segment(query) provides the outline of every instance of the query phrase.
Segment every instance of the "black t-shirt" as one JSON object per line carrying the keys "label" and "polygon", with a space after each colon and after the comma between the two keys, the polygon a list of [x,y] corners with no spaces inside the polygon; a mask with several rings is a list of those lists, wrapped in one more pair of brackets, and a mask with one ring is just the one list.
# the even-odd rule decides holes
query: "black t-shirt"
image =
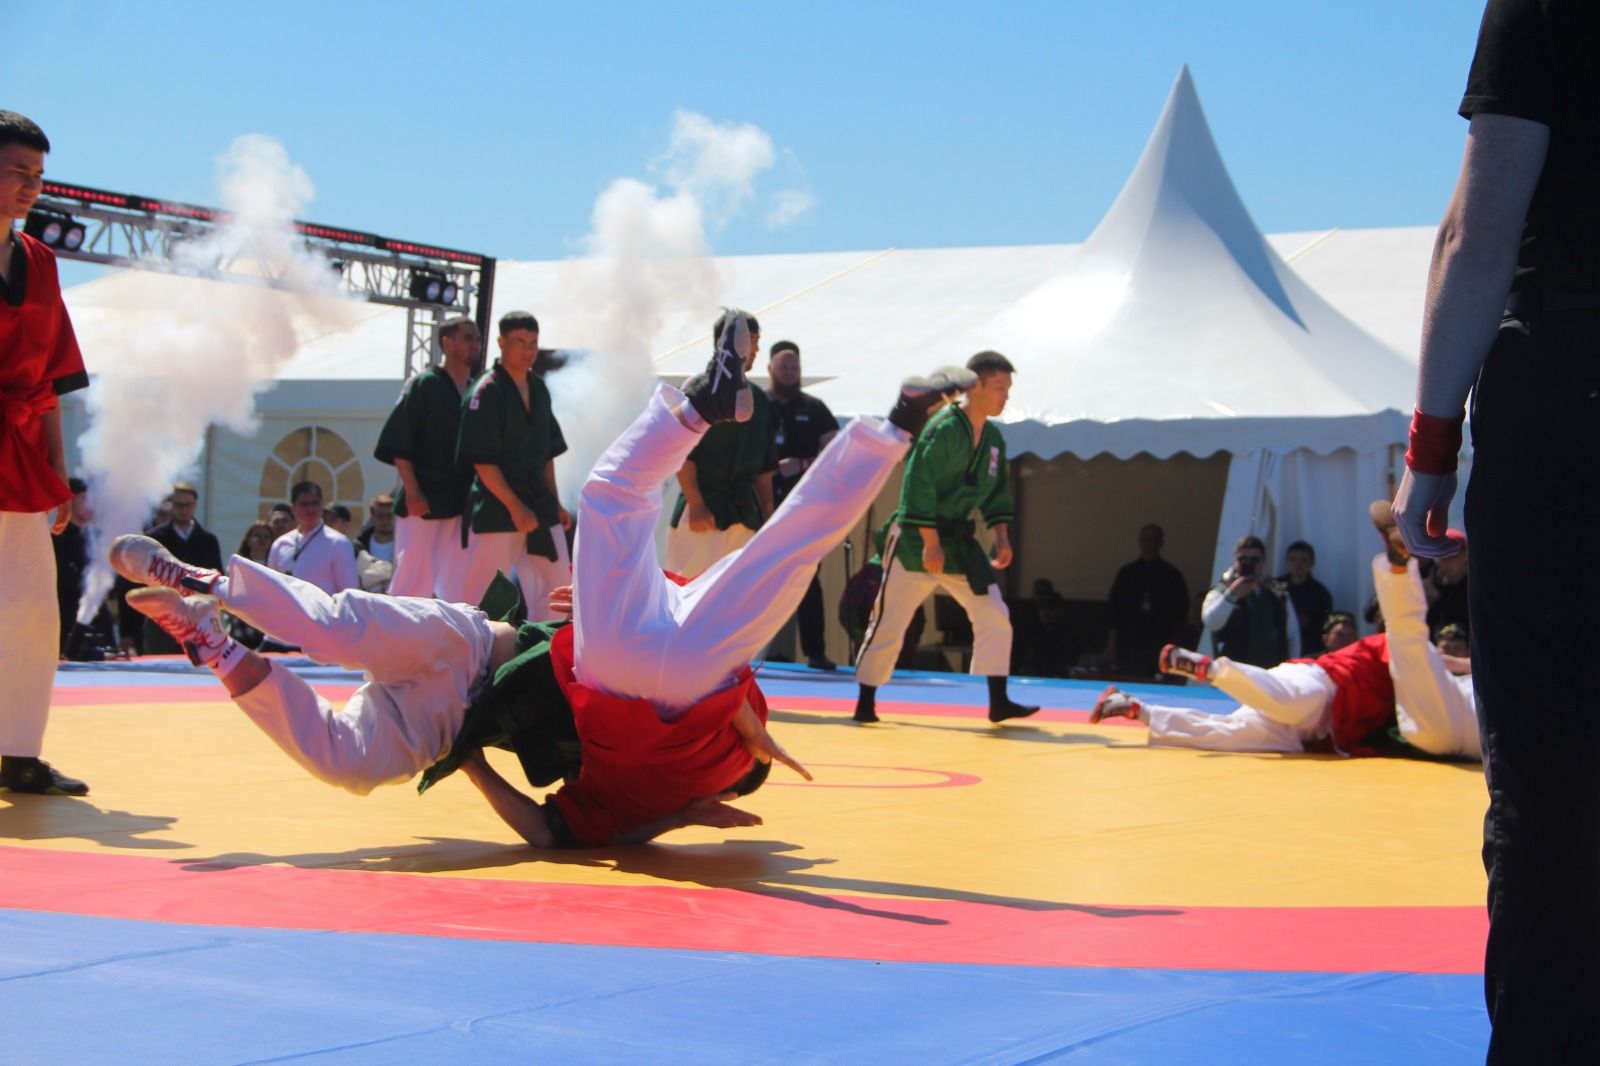
{"label": "black t-shirt", "polygon": [[1535,278],[1548,290],[1600,293],[1600,73],[1600,4],[1592,0],[1488,0],[1460,113],[1465,118],[1480,113],[1525,118],[1551,127],[1548,154],[1525,222],[1515,285],[1522,290]]}
{"label": "black t-shirt", "polygon": [[[797,458],[804,460],[814,459],[821,450],[821,437],[839,430],[837,420],[825,403],[802,390],[789,400],[783,400],[769,392],[774,417],[776,454],[778,459]],[[782,501],[798,481],[800,476],[786,478],[780,473],[774,475],[773,489],[775,503]]]}

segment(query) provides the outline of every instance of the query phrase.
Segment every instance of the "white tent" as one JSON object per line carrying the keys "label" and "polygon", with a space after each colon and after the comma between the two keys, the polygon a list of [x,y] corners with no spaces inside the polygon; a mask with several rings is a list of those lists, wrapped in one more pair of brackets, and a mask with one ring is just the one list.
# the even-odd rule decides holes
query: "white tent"
{"label": "white tent", "polygon": [[[1431,227],[1260,235],[1227,176],[1186,71],[1180,74],[1150,142],[1113,207],[1084,244],[725,257],[711,263],[722,301],[759,313],[767,343],[787,336],[802,342],[807,379],[840,415],[883,410],[900,377],[992,347],[1006,352],[1020,367],[1005,430],[1013,452],[1039,456],[1023,469],[1024,509],[1019,587],[1070,568],[1088,575],[1067,595],[1102,596],[1114,564],[1126,560],[1145,504],[1172,500],[1168,551],[1194,584],[1214,579],[1239,533],[1258,531],[1276,559],[1290,539],[1306,537],[1319,547],[1318,571],[1340,606],[1358,607],[1367,593],[1362,502],[1384,491],[1409,406]],[[370,459],[378,429],[400,385],[404,312],[364,305],[335,328],[304,328],[296,354],[258,406],[263,424],[248,438],[219,429],[208,440],[202,470],[205,519],[228,542],[263,505],[281,496],[290,467],[309,450],[344,502],[356,504],[392,483],[392,470]],[[593,348],[563,307],[574,263],[500,261],[494,297],[496,312],[525,307],[540,315],[546,346]],[[660,377],[677,380],[704,365],[712,307],[668,307],[651,344]],[[92,372],[102,338],[126,327],[125,275],[113,275],[67,291]],[[1091,544],[1057,535],[1060,526],[1115,526]],[[1186,545],[1171,535],[1187,514]],[[1149,482],[1142,497],[1128,481]]]}

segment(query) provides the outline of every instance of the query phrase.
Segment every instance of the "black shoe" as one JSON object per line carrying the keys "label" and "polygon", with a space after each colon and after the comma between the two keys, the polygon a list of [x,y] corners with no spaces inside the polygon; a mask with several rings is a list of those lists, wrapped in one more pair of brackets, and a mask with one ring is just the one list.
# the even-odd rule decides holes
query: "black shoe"
{"label": "black shoe", "polygon": [[745,377],[745,361],[738,351],[750,345],[746,318],[741,311],[732,316],[732,325],[724,330],[722,343],[708,364],[706,371],[690,378],[684,383],[683,391],[695,409],[706,422],[712,424],[730,421],[747,422],[753,414],[754,399]]}
{"label": "black shoe", "polygon": [[83,796],[90,790],[85,782],[67,777],[39,758],[6,756],[0,758],[0,789],[12,792],[29,794]]}
{"label": "black shoe", "polygon": [[837,664],[830,660],[823,654],[807,656],[807,666],[812,669],[827,672],[834,672],[838,669]]}
{"label": "black shoe", "polygon": [[858,706],[853,715],[853,720],[858,723],[868,724],[877,723],[881,721],[872,708],[865,708]]}
{"label": "black shoe", "polygon": [[992,705],[988,713],[989,720],[994,724],[1013,719],[1028,717],[1038,712],[1040,708],[1036,706],[1029,706],[1018,704],[1008,699],[1003,705]]}
{"label": "black shoe", "polygon": [[933,378],[909,377],[902,382],[900,392],[895,405],[888,416],[888,421],[905,432],[914,439],[919,435],[933,410],[944,402],[945,396],[940,386]]}

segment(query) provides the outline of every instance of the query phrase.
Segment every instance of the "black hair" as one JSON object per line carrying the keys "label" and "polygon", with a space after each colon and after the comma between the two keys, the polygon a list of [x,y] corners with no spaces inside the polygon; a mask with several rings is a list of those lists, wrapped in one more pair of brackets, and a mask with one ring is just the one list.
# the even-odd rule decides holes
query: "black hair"
{"label": "black hair", "polygon": [[31,120],[21,114],[7,110],[0,110],[0,148],[15,143],[47,153],[51,150],[49,141],[41,128]]}
{"label": "black hair", "polygon": [[291,502],[297,499],[304,493],[314,493],[319,500],[323,499],[323,491],[320,485],[314,481],[304,480],[297,483],[291,488],[290,497]]}
{"label": "black hair", "polygon": [[540,332],[538,320],[531,313],[524,311],[512,311],[503,316],[499,321],[498,328],[499,336],[504,337],[509,333],[515,330],[529,330],[536,334]]}
{"label": "black hair", "polygon": [[769,357],[774,357],[781,352],[788,351],[794,352],[798,357],[800,354],[800,349],[797,343],[787,340],[781,340],[774,343],[769,350]]}
{"label": "black hair", "polygon": [[734,320],[733,316],[741,314],[744,318],[749,332],[754,335],[760,335],[760,326],[755,316],[736,308],[727,308],[716,320],[712,329],[713,351],[720,347],[725,329]]}
{"label": "black hair", "polygon": [[1315,563],[1316,554],[1314,548],[1309,542],[1302,540],[1296,540],[1287,547],[1285,554],[1302,551],[1309,555],[1313,564]]}
{"label": "black hair", "polygon": [[1327,634],[1340,623],[1349,623],[1352,627],[1356,627],[1356,620],[1352,613],[1344,611],[1332,611],[1326,618],[1322,627],[1323,634]]}
{"label": "black hair", "polygon": [[269,514],[281,512],[286,513],[292,513],[292,508],[290,504],[286,503],[277,503],[272,505],[269,510]]}
{"label": "black hair", "polygon": [[69,490],[75,495],[87,492],[88,488],[87,484],[83,479],[76,476],[70,476],[68,479]]}
{"label": "black hair", "polygon": [[340,504],[334,504],[329,509],[334,515],[342,521],[347,522],[352,521],[352,514],[347,506]]}
{"label": "black hair", "polygon": [[755,758],[751,767],[740,779],[733,784],[729,790],[740,796],[749,795],[761,787],[765,782],[770,774],[772,763]]}
{"label": "black hair", "polygon": [[992,350],[985,350],[976,354],[969,359],[966,365],[968,369],[978,374],[981,378],[989,374],[1000,372],[1015,374],[1016,369],[1009,359],[1000,353]]}
{"label": "black hair", "polygon": [[[438,335],[441,340],[451,338],[465,326],[475,325],[475,321],[471,317],[459,316],[447,320],[438,327]],[[502,335],[504,330],[502,321]]]}

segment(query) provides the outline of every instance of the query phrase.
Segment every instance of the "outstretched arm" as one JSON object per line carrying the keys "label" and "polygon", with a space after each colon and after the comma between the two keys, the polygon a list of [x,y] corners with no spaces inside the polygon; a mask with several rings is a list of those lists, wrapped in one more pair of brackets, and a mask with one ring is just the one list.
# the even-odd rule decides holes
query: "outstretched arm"
{"label": "outstretched arm", "polygon": [[462,762],[460,769],[479,790],[498,815],[529,844],[535,847],[546,848],[554,846],[554,837],[546,820],[540,803],[512,786],[490,766],[480,748]]}
{"label": "outstretched arm", "polygon": [[759,815],[730,806],[728,802],[736,797],[735,793],[728,792],[692,801],[683,809],[663,818],[617,835],[613,842],[620,845],[644,843],[672,829],[695,825],[726,828],[759,826],[763,823]]}

